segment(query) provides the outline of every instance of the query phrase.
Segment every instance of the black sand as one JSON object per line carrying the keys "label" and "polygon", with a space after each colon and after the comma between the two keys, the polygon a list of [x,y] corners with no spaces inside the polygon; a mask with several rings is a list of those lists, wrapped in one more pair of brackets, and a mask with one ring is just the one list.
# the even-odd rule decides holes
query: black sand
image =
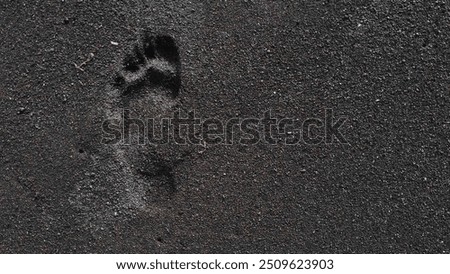
{"label": "black sand", "polygon": [[[249,1],[71,1],[4,1],[0,3],[1,62],[0,117],[0,253],[251,253],[450,253],[450,233],[450,5],[448,1]],[[224,120],[233,117],[261,117],[269,108],[276,117],[323,117],[326,109],[332,109],[335,115],[349,117],[341,129],[349,143],[286,146],[261,143],[256,145],[162,146],[144,155],[158,155],[146,174],[163,185],[142,187],[122,158],[118,157],[111,146],[102,144],[102,123],[110,110],[118,107],[111,98],[124,60],[145,32],[173,38],[178,48],[180,71],[180,85],[165,86],[177,95],[164,100],[163,106],[174,104],[185,110],[194,110],[202,117],[214,117]],[[159,75],[161,83],[178,75]]]}

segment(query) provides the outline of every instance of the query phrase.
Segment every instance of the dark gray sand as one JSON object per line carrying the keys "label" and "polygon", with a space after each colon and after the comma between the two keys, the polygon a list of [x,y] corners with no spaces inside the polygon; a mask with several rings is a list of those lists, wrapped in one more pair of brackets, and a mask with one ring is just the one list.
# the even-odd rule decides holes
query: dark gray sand
{"label": "dark gray sand", "polygon": [[[1,123],[0,138],[0,253],[400,253],[450,253],[450,233],[450,5],[448,1],[259,1],[77,1],[67,0],[18,1],[2,0],[0,4],[1,63],[0,106]],[[252,145],[233,144],[179,145],[171,144],[149,147],[102,144],[102,121],[119,116],[123,107],[152,116],[167,117],[176,109],[195,110],[199,117],[220,119],[260,117],[269,109],[276,118],[323,118],[327,108],[336,116],[348,118],[339,129],[348,142],[286,145],[263,142]],[[320,136],[320,129],[312,135]]]}

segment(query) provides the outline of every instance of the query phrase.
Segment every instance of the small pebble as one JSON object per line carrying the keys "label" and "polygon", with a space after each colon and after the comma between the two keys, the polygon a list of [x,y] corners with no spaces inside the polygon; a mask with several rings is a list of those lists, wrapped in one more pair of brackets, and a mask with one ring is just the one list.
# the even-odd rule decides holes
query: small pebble
{"label": "small pebble", "polygon": [[24,107],[20,107],[17,112],[17,114],[21,114],[25,113],[26,109]]}

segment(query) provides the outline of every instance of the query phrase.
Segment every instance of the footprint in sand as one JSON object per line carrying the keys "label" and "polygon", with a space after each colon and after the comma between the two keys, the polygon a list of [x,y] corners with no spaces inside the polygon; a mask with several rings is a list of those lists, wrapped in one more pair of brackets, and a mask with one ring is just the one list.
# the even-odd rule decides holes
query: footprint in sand
{"label": "footprint in sand", "polygon": [[175,192],[177,187],[173,170],[179,160],[167,155],[157,146],[149,144],[139,145],[134,144],[143,139],[146,133],[138,130],[145,126],[141,123],[151,118],[157,126],[168,127],[163,118],[170,117],[178,103],[178,97],[181,87],[181,66],[178,48],[173,38],[165,35],[151,35],[146,33],[141,38],[124,58],[123,63],[114,80],[114,86],[117,91],[117,98],[111,108],[123,109],[124,132],[129,134],[131,144],[118,147],[116,155],[127,165],[130,173],[137,181],[145,181],[145,196],[147,200],[154,201],[170,198]]}

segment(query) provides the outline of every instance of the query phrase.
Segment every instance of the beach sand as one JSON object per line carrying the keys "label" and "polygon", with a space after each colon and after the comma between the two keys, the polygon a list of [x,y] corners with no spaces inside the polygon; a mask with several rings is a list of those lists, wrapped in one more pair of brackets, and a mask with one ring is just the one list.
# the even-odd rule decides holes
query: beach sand
{"label": "beach sand", "polygon": [[[450,248],[450,166],[450,95],[449,91],[450,7],[447,1],[284,1],[59,1],[2,1],[0,5],[1,38],[0,131],[0,253],[450,253]],[[310,120],[310,132],[294,145],[284,143],[292,133],[246,145],[238,142],[213,144],[204,140],[186,145],[170,143],[151,146],[102,143],[105,134],[102,127],[105,120],[121,120],[123,107],[130,109],[132,114],[161,119],[171,117],[176,110],[194,111],[197,118],[223,121],[262,118],[269,110],[274,119],[289,118],[300,129]],[[331,134],[337,128],[344,139]]]}

